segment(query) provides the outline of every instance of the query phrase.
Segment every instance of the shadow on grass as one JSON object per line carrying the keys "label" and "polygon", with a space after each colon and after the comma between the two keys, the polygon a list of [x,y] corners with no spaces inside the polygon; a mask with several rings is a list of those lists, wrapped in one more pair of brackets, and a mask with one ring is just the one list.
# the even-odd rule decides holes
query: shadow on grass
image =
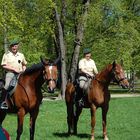
{"label": "shadow on grass", "polygon": [[92,136],[90,134],[83,133],[81,134],[74,135],[77,137],[82,138],[90,138]]}
{"label": "shadow on grass", "polygon": [[64,137],[68,137],[71,136],[67,133],[63,133],[65,132],[61,133],[55,132],[57,133],[53,133],[53,135],[61,138]]}
{"label": "shadow on grass", "polygon": [[67,133],[54,133],[52,134],[58,137],[66,137],[75,136],[81,138],[90,138],[90,135],[88,134],[82,134],[84,133],[75,135],[70,135]]}
{"label": "shadow on grass", "polygon": [[[63,138],[66,137],[64,138],[68,137],[75,136],[79,138],[90,138],[92,136],[89,134],[84,133],[75,135],[70,135],[67,133],[53,133],[53,135],[60,138]],[[102,140],[104,138],[101,136],[95,136],[95,138],[99,139],[97,140]]]}

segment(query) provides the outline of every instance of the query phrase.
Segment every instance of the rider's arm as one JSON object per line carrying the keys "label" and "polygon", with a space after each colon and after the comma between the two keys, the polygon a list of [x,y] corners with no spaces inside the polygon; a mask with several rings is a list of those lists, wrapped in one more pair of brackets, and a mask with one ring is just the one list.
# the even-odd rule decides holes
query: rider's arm
{"label": "rider's arm", "polygon": [[26,65],[25,64],[22,68],[24,72],[26,68]]}
{"label": "rider's arm", "polygon": [[96,65],[95,64],[93,72],[95,75],[99,73],[98,72]]}
{"label": "rider's arm", "polygon": [[23,55],[22,66],[22,70],[25,71],[27,63],[27,62],[25,58],[24,54],[21,55]]}
{"label": "rider's arm", "polygon": [[10,65],[6,64],[2,65],[3,68],[8,71],[19,73],[19,70]]}

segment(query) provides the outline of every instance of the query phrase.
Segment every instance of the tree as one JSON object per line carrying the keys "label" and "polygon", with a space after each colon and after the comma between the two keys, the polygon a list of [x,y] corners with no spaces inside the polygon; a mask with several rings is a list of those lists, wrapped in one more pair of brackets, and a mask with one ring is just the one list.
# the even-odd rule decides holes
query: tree
{"label": "tree", "polygon": [[[86,22],[87,13],[90,2],[90,0],[85,0],[87,1],[83,1],[82,7],[82,11],[83,10],[81,15],[80,16],[80,18],[78,18],[77,25],[74,26],[76,26],[75,39],[74,50],[72,58],[71,68],[70,73],[71,80],[74,81],[76,77],[77,69],[78,62],[79,58],[80,47],[81,47],[83,41],[84,31],[85,26]],[[79,16],[79,15],[75,15],[78,16]]]}
{"label": "tree", "polygon": [[[38,62],[41,55],[42,55],[51,59],[54,59],[59,56],[61,57],[61,66],[60,66],[62,85],[62,96],[64,99],[65,86],[69,77],[73,82],[76,76],[78,60],[82,57],[82,49],[86,47],[91,48],[92,52],[93,59],[95,60],[97,67],[99,71],[107,64],[113,62],[111,61],[117,60],[118,62],[123,61],[125,70],[133,69],[134,70],[139,71],[140,67],[140,58],[139,54],[140,50],[140,2],[139,0],[111,0],[113,1],[107,0],[94,1],[86,0],[65,0],[59,1],[45,0],[25,1],[21,0],[11,1],[5,0],[0,0],[0,42],[3,47],[4,38],[8,40],[4,42],[12,40],[14,38],[19,38],[21,43],[22,49],[28,61],[28,65]],[[5,49],[1,48],[1,56]]]}
{"label": "tree", "polygon": [[[61,24],[60,18],[57,10],[57,8],[55,5],[55,15],[57,26],[58,31],[57,29],[58,36],[57,34],[58,38],[58,43],[60,51],[61,66],[61,71],[60,69],[61,73],[61,78],[62,79],[61,82],[62,80],[61,88],[62,86],[61,90],[63,99],[65,96],[65,91],[67,80],[66,68],[66,64],[65,59],[66,61],[65,57],[66,58],[65,52],[66,54],[65,50],[64,37],[64,25]],[[61,27],[63,26],[63,28]]]}

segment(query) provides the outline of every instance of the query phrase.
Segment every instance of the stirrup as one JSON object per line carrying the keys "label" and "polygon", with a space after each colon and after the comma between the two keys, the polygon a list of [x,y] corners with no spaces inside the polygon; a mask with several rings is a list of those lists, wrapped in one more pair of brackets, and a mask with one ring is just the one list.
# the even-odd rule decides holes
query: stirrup
{"label": "stirrup", "polygon": [[3,109],[8,109],[8,103],[7,105],[6,101],[5,101],[1,103],[0,108]]}
{"label": "stirrup", "polygon": [[81,98],[78,102],[79,106],[82,107],[85,105],[84,102],[83,98],[82,100]]}

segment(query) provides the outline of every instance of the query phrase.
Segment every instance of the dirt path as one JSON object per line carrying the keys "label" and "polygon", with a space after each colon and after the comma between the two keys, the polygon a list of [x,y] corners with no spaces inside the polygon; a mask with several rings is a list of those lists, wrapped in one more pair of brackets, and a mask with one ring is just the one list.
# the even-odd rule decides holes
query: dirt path
{"label": "dirt path", "polygon": [[[140,94],[132,93],[128,94],[111,94],[111,98],[119,98],[132,97],[140,97]],[[42,99],[46,101],[47,100],[51,101],[62,100],[58,97],[47,97]]]}
{"label": "dirt path", "polygon": [[111,94],[111,98],[118,98],[131,97],[140,97],[140,94],[136,94],[133,93],[129,94]]}

